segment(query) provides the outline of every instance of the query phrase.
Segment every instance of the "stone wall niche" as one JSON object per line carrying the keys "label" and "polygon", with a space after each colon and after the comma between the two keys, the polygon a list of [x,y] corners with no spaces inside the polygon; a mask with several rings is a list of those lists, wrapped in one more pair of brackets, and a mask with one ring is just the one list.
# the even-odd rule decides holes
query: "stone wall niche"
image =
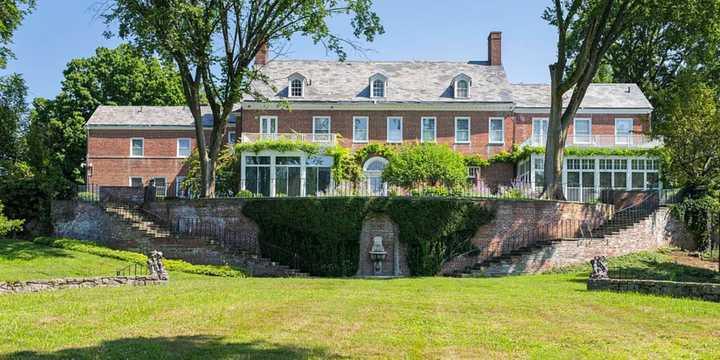
{"label": "stone wall niche", "polygon": [[[399,238],[399,228],[397,224],[391,220],[389,216],[382,214],[369,214],[363,222],[362,227],[359,244],[359,264],[357,276],[361,277],[384,276],[382,277],[403,276],[409,276],[410,274],[406,256],[407,252],[406,246],[400,243]],[[382,273],[375,274],[373,261],[371,259],[370,255],[373,245],[373,239],[377,237],[382,237],[382,245],[387,253],[382,267]]]}

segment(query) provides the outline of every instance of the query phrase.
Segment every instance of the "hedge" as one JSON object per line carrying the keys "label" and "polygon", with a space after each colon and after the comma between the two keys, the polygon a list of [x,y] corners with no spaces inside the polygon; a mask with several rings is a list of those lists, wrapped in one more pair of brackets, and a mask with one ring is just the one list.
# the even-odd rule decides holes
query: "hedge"
{"label": "hedge", "polygon": [[272,199],[248,199],[242,210],[243,214],[253,220],[259,227],[259,241],[263,255],[285,264],[293,264],[303,271],[315,276],[353,276],[358,272],[359,242],[363,221],[369,213],[385,213],[399,226],[399,241],[407,247],[408,263],[412,276],[431,276],[438,273],[443,261],[472,249],[471,238],[479,227],[490,222],[495,214],[472,200],[448,198],[364,198],[343,198],[294,198]]}
{"label": "hedge", "polygon": [[[70,238],[37,237],[32,242],[42,245],[58,248],[86,253],[103,257],[111,258],[136,263],[143,264],[147,264],[147,256],[134,252],[119,250],[115,250],[92,243]],[[194,265],[181,260],[175,260],[167,259],[163,261],[167,270],[188,273],[212,276],[229,277],[243,277],[247,276],[243,272],[228,266],[198,265]]]}

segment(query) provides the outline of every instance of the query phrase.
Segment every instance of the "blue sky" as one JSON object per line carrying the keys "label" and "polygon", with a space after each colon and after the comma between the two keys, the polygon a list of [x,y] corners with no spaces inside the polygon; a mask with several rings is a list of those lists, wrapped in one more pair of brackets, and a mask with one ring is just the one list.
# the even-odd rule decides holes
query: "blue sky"
{"label": "blue sky", "polygon": [[[450,60],[454,61],[485,60],[487,56],[487,36],[490,31],[503,31],[503,61],[511,82],[548,82],[548,67],[555,55],[555,31],[539,17],[550,0],[375,0],[375,5],[387,32],[372,43],[361,44],[369,51],[362,53],[349,52],[349,59],[370,60]],[[37,8],[24,22],[15,34],[13,48],[18,60],[11,60],[7,69],[0,73],[18,72],[22,74],[29,86],[29,100],[35,97],[53,98],[59,90],[65,65],[73,58],[90,56],[98,46],[114,47],[121,41],[117,38],[105,39],[102,34],[106,27],[96,15],[95,6],[100,0],[39,0]],[[283,53],[285,58],[320,59],[332,59],[321,46],[299,37],[285,45]],[[331,22],[333,28],[341,34],[352,35],[346,19],[338,18]]]}

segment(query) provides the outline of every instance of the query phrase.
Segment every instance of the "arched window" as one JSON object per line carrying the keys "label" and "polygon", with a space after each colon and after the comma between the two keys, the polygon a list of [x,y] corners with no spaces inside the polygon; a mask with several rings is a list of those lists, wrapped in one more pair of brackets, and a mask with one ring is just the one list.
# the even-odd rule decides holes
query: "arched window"
{"label": "arched window", "polygon": [[458,80],[456,84],[456,97],[459,98],[468,98],[469,94],[469,85],[467,81],[465,80]]}
{"label": "arched window", "polygon": [[290,83],[290,96],[293,97],[302,97],[303,95],[303,81],[300,79],[292,79]]}
{"label": "arched window", "polygon": [[385,83],[382,79],[378,79],[373,81],[372,86],[373,87],[372,92],[372,96],[375,97],[384,97],[385,95]]}
{"label": "arched window", "polygon": [[363,168],[364,175],[367,181],[367,189],[370,194],[375,195],[386,195],[386,185],[382,179],[382,174],[389,161],[381,157],[374,157],[367,160],[364,165]]}

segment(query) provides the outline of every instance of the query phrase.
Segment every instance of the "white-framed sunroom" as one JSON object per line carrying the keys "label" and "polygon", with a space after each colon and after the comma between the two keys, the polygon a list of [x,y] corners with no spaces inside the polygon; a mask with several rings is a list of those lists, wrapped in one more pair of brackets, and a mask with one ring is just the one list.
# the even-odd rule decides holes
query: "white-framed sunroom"
{"label": "white-framed sunroom", "polygon": [[329,190],[335,185],[332,176],[333,157],[321,155],[310,155],[301,151],[280,152],[272,150],[265,150],[255,153],[243,152],[241,158],[241,189],[266,197],[291,196],[316,196]]}
{"label": "white-framed sunroom", "polygon": [[[597,200],[602,190],[620,190],[635,191],[658,190],[662,188],[660,180],[660,160],[651,156],[598,156],[565,156],[563,162],[562,182],[566,199],[570,201],[580,201],[584,202]],[[517,164],[517,181],[531,183],[540,191],[544,184],[544,154],[533,154]]]}

